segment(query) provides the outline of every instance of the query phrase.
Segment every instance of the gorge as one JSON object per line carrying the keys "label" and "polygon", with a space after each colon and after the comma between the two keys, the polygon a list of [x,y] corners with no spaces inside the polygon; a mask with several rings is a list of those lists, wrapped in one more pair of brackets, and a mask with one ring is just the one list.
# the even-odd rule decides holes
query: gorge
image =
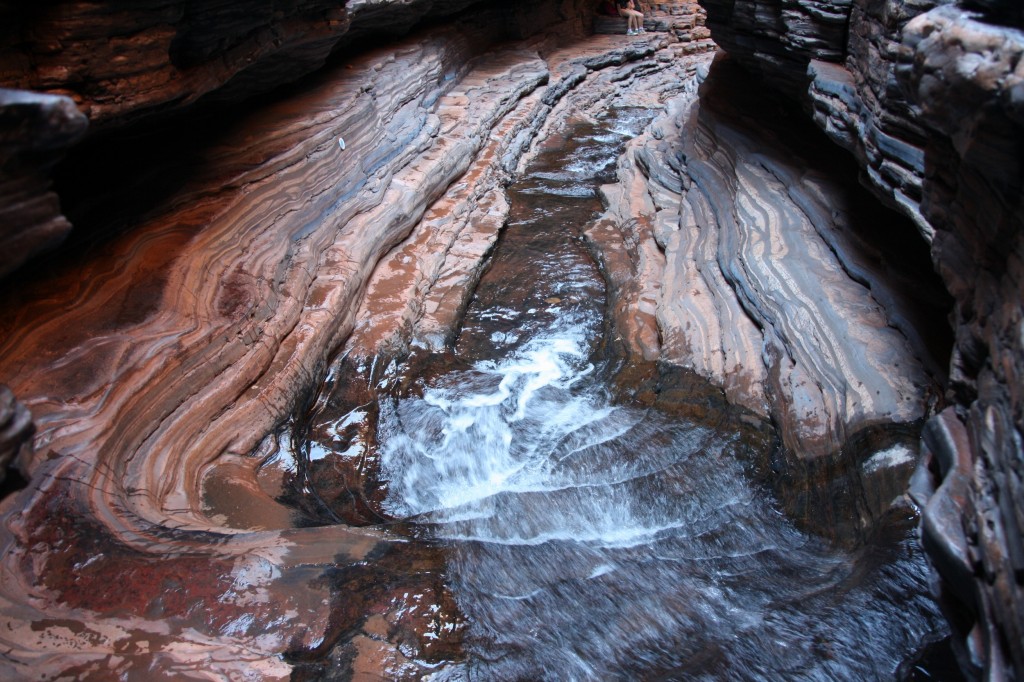
{"label": "gorge", "polygon": [[572,0],[502,3],[470,0],[203,2],[144,1],[130,6],[104,1],[1,8],[0,233],[0,454],[10,467],[0,530],[0,671],[5,679],[929,679],[922,674],[1017,680],[1024,672],[1024,498],[1022,490],[1024,16],[1016,3],[996,0],[715,0],[650,3],[644,35],[594,34],[596,3]]}

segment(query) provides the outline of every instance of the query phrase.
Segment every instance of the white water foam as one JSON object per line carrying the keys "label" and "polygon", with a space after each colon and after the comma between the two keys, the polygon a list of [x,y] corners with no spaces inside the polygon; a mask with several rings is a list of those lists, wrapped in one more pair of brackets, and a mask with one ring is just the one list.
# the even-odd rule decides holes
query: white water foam
{"label": "white water foam", "polygon": [[[592,406],[590,397],[569,395],[572,387],[594,369],[586,360],[583,330],[577,327],[551,337],[532,340],[506,361],[477,363],[472,372],[461,374],[444,384],[426,389],[422,399],[406,399],[395,405],[382,405],[381,430],[383,443],[382,465],[389,482],[388,512],[404,517],[459,508],[504,492],[538,490],[550,487],[544,473],[548,453],[537,446],[559,435],[559,431],[570,430],[607,416],[609,408]],[[559,400],[552,401],[551,394],[558,393]]]}
{"label": "white water foam", "polygon": [[[878,632],[893,620],[890,606],[873,592],[841,588],[852,570],[849,558],[795,529],[748,481],[732,455],[730,436],[643,410],[613,404],[590,378],[595,371],[586,358],[585,327],[571,327],[529,341],[507,360],[479,363],[469,371],[452,373],[416,396],[380,406],[381,463],[389,483],[388,512],[420,521],[450,547],[448,572],[454,594],[471,624],[466,636],[472,677],[483,679],[618,679],[647,666],[682,666],[708,648],[730,647],[721,675],[749,679],[777,679],[781,671],[804,670],[807,679],[850,679],[874,675],[906,645],[893,638],[890,649],[863,650],[855,645],[866,621]],[[900,596],[907,567],[894,571],[893,590]],[[837,658],[818,657],[817,646],[827,640]]]}

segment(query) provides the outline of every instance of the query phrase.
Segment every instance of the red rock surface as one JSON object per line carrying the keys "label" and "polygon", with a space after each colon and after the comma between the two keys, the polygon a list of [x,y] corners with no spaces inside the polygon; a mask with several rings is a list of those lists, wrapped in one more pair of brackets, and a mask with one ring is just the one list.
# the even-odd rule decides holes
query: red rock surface
{"label": "red rock surface", "polygon": [[[5,213],[3,273],[62,240],[68,231],[48,174],[86,125],[116,137],[127,122],[171,121],[197,103],[251,96],[333,64],[250,109],[210,109],[230,117],[150,204],[92,220],[111,233],[37,274],[24,272],[1,292],[0,381],[14,391],[0,413],[0,448],[18,455],[30,487],[4,501],[0,581],[4,677],[148,674],[191,678],[312,675],[327,660],[355,673],[415,677],[436,664],[459,662],[460,617],[446,592],[438,556],[395,535],[340,526],[295,530],[264,465],[279,427],[307,397],[339,347],[365,358],[448,343],[506,211],[502,186],[535,136],[553,135],[568,116],[595,116],[631,84],[631,71],[705,50],[700,13],[670,2],[671,33],[565,42],[590,30],[590,8],[581,2],[518,4],[460,16],[469,2],[349,2],[344,9],[317,2],[203,6],[154,1],[128,6],[67,1],[16,14],[0,28],[0,83],[49,95],[3,94],[8,102],[32,101],[0,138],[0,209]],[[921,483],[925,539],[942,574],[965,669],[993,676],[1021,671],[1022,596],[1021,425],[1022,308],[1021,33],[1015,13],[996,2],[979,3],[980,17],[930,3],[708,2],[708,25],[732,58],[799,103],[832,141],[851,152],[876,196],[911,220],[955,302],[947,411],[933,417],[925,439],[934,483]],[[729,65],[713,68],[698,102],[695,88],[677,99],[621,160],[618,183],[605,189],[608,210],[589,232],[611,288],[617,345],[629,356],[686,366],[721,387],[731,401],[779,424],[790,466],[869,455],[866,444],[894,425],[910,432],[934,410],[926,391],[945,371],[928,357],[929,313],[899,297],[901,267],[859,242],[858,234],[878,227],[828,169],[774,123],[767,96],[753,103],[729,88]],[[419,596],[445,608],[437,621],[409,615]],[[180,160],[172,146],[134,188]],[[417,21],[440,17],[448,24],[403,39]],[[644,106],[665,105],[654,91],[629,95]],[[37,432],[29,449],[24,408],[31,410]]]}
{"label": "red rock surface", "polygon": [[[504,215],[501,185],[554,103],[595,69],[643,58],[675,40],[662,34],[626,42],[617,36],[555,50],[550,36],[491,52],[481,45],[492,23],[480,19],[475,34],[443,27],[352,59],[319,73],[277,100],[239,115],[194,159],[187,179],[115,235],[45,276],[27,277],[5,292],[0,351],[0,375],[31,412],[37,429],[33,453],[21,462],[29,487],[4,501],[2,638],[10,653],[0,664],[5,679],[88,674],[286,678],[340,654],[358,671],[410,676],[459,656],[459,615],[444,592],[437,553],[406,546],[400,536],[339,526],[293,530],[287,511],[260,482],[260,444],[288,416],[320,375],[330,354],[351,334],[372,273],[383,283],[395,259],[381,260],[399,244],[438,257],[417,259],[432,285],[413,306],[419,339],[443,339],[449,332]],[[410,620],[407,592],[444,607],[437,620]],[[445,220],[452,212],[466,215],[463,222]]]}

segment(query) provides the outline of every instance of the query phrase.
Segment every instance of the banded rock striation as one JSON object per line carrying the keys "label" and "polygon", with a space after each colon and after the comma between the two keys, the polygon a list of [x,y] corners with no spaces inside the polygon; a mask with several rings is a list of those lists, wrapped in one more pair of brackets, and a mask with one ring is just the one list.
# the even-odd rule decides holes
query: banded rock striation
{"label": "banded rock striation", "polygon": [[151,0],[126,6],[115,3],[57,2],[24,13],[7,9],[0,42],[0,81],[7,87],[69,96],[98,130],[184,107],[214,93],[220,99],[237,99],[290,83],[323,66],[330,54],[365,35],[401,36],[425,18],[452,15],[472,5],[478,0],[423,0],[399,3],[358,0],[342,4],[320,0],[218,3]]}
{"label": "banded rock striation", "polygon": [[[941,386],[942,370],[927,342],[929,321],[945,309],[926,260],[901,253],[900,247],[916,234],[904,218],[881,207],[855,185],[856,169],[835,159],[814,129],[803,129],[730,59],[718,58],[701,86],[679,97],[619,161],[619,184],[604,188],[609,210],[588,232],[610,277],[617,329],[628,354],[686,368],[722,387],[729,401],[775,423],[782,439],[785,480],[779,495],[799,517],[821,531],[860,536],[893,500],[852,510],[828,481],[834,476],[870,480],[875,455],[889,450],[914,450],[918,430]],[[902,462],[904,482],[910,459]],[[859,528],[848,519],[862,516]]]}
{"label": "banded rock striation", "polygon": [[[0,101],[0,130],[13,140],[4,142],[0,194],[4,201],[6,223],[2,239],[13,248],[0,251],[0,276],[20,266],[30,256],[59,246],[70,228],[49,188],[49,169],[59,158],[58,152],[84,135],[87,121],[91,136],[125,129],[130,124],[175,116],[200,104],[239,101],[289,84],[324,66],[332,54],[359,49],[368,41],[401,37],[419,23],[455,16],[482,0],[416,0],[412,2],[355,1],[340,3],[318,0],[216,3],[155,0],[127,5],[115,3],[55,2],[32,8],[0,7],[0,88],[5,89]],[[580,33],[585,14],[574,0],[560,7],[558,3],[531,2],[502,7],[502,30],[511,37],[527,35],[543,24],[554,30]],[[27,98],[37,99],[32,149],[8,149],[11,144],[26,139]]]}
{"label": "banded rock striation", "polygon": [[[451,345],[479,273],[479,265],[495,242],[508,210],[503,195],[486,200],[487,214],[477,216],[464,210],[467,194],[509,179],[530,158],[529,147],[536,138],[545,139],[569,116],[595,115],[625,90],[633,72],[669,71],[669,63],[656,68],[642,61],[657,52],[668,53],[678,59],[691,51],[656,35],[646,40],[623,44],[619,39],[595,37],[585,44],[577,44],[571,49],[555,50],[546,57],[549,86],[524,98],[517,111],[503,120],[501,128],[459,183],[451,187],[445,199],[436,203],[405,244],[382,261],[373,276],[354,331],[344,350],[358,360],[401,357],[415,347],[437,352]],[[653,90],[648,105],[660,107],[659,90]],[[677,80],[664,75],[663,89],[676,87]],[[574,90],[586,80],[586,87]],[[553,108],[557,114],[548,119]]]}
{"label": "banded rock striation", "polygon": [[[1024,454],[1020,371],[1022,352],[1019,329],[1024,295],[1019,263],[1024,234],[1022,168],[1024,129],[1021,106],[1024,33],[1019,3],[907,1],[805,3],[707,0],[708,24],[716,40],[730,55],[778,86],[805,109],[832,140],[853,154],[874,194],[914,220],[954,301],[952,320],[956,340],[951,359],[948,398],[954,410],[932,418],[930,444],[925,447],[933,481],[925,490],[952,488],[931,504],[927,491],[919,495],[924,507],[923,535],[944,582],[940,589],[948,607],[962,668],[971,675],[994,679],[1019,677],[1024,669],[1024,527],[1020,485]],[[797,31],[790,18],[822,7],[841,32],[802,22]]]}
{"label": "banded rock striation", "polygon": [[[443,338],[486,252],[486,242],[459,240],[451,212],[492,238],[503,217],[501,183],[552,106],[595,70],[652,55],[672,40],[664,34],[625,43],[612,37],[591,46],[585,60],[554,51],[557,31],[497,50],[490,47],[509,35],[508,12],[488,9],[384,48],[350,57],[250,111],[219,110],[231,120],[199,135],[201,146],[145,160],[149,164],[188,162],[185,179],[109,236],[37,273],[23,273],[5,292],[0,374],[35,418],[35,449],[19,461],[30,486],[4,501],[3,604],[5,655],[0,667],[7,679],[66,674],[156,675],[283,678],[343,651],[355,672],[390,669],[411,677],[458,656],[458,616],[452,604],[435,620],[411,622],[402,594],[430,594],[431,604],[448,603],[436,552],[405,549],[396,537],[371,528],[294,528],[288,512],[259,486],[260,445],[291,413],[324,373],[327,359],[354,330],[358,309],[378,262],[411,234],[448,240],[428,247],[446,261],[465,263],[463,273],[451,276],[439,264],[428,278],[439,283],[418,307],[428,312],[422,338]],[[563,34],[571,34],[581,14],[568,11]],[[431,230],[444,221],[449,237]]]}
{"label": "banded rock striation", "polygon": [[[20,134],[4,137],[3,206],[28,217],[25,242],[50,247],[67,232],[46,175],[64,149],[83,134],[85,111],[95,135],[144,130],[158,119],[181,132],[180,111],[252,95],[307,75],[289,89],[239,107],[205,109],[220,120],[184,150],[165,143],[128,186],[110,186],[80,213],[88,226],[111,234],[7,282],[0,332],[0,380],[12,388],[2,447],[19,454],[30,487],[3,503],[2,598],[5,676],[129,674],[283,678],[331,662],[352,672],[414,677],[459,660],[459,615],[444,585],[439,557],[372,528],[293,528],[289,512],[269,495],[260,473],[278,428],[307,398],[341,345],[362,358],[448,344],[507,208],[501,187],[535,137],[551,134],[560,117],[595,114],[640,73],[704,48],[699,12],[670,12],[672,34],[564,43],[588,30],[591,7],[580,1],[503,4],[445,1],[239,4],[152,1],[128,8],[105,3],[54,3],[5,24],[0,63],[3,85],[47,92],[25,97],[50,126],[26,147]],[[947,409],[925,431],[925,464],[913,488],[924,507],[923,537],[942,575],[966,669],[993,677],[1021,669],[1021,421],[1021,122],[1019,18],[1006,3],[980,1],[981,19],[947,2],[707,0],[708,26],[730,56],[711,67],[700,90],[688,87],[621,160],[618,183],[604,189],[608,210],[588,233],[611,287],[613,328],[627,357],[685,367],[721,387],[729,400],[778,425],[785,449],[784,473],[834,468],[869,479],[893,444],[908,444],[932,409],[928,390],[943,381],[944,350],[930,336],[942,303],[906,284],[927,276],[876,245],[908,227],[851,187],[851,175],[794,116],[734,68],[738,62],[799,104],[827,137],[849,151],[875,196],[908,218],[954,298],[955,342]],[[160,192],[110,217],[103,210],[147,183],[153,168],[168,170]],[[416,621],[408,594],[425,595],[441,609],[437,621]],[[680,89],[677,81],[649,94],[652,107]],[[31,409],[38,433],[27,449],[25,410]],[[30,255],[19,248],[2,266],[12,271]],[[420,22],[441,20],[408,40],[399,38]],[[864,513],[883,514],[891,497]],[[367,47],[384,35],[391,47]]]}
{"label": "banded rock striation", "polygon": [[[374,3],[351,3],[347,6],[317,0],[265,3],[211,3],[154,1],[124,5],[113,3],[58,2],[27,9],[0,7],[0,128],[5,139],[0,158],[0,197],[5,208],[0,276],[12,271],[30,257],[61,245],[71,228],[49,187],[49,172],[63,149],[85,134],[86,121],[93,132],[122,128],[127,122],[181,110],[210,95],[232,100],[266,91],[295,80],[323,66],[328,56],[343,42],[355,16]],[[398,12],[416,17],[435,11],[455,11],[471,4],[471,0],[454,3],[412,3],[420,12]],[[33,146],[23,149],[10,147],[31,138]],[[375,20],[386,22],[396,14],[393,9]]]}

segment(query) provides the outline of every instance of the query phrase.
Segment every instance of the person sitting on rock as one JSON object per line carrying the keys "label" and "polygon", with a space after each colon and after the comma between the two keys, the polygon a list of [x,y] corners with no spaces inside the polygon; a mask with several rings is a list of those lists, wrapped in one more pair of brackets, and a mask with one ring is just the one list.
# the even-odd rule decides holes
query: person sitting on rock
{"label": "person sitting on rock", "polygon": [[637,10],[634,0],[617,0],[618,12],[620,16],[627,18],[627,35],[637,35],[645,32],[643,26],[643,14]]}

